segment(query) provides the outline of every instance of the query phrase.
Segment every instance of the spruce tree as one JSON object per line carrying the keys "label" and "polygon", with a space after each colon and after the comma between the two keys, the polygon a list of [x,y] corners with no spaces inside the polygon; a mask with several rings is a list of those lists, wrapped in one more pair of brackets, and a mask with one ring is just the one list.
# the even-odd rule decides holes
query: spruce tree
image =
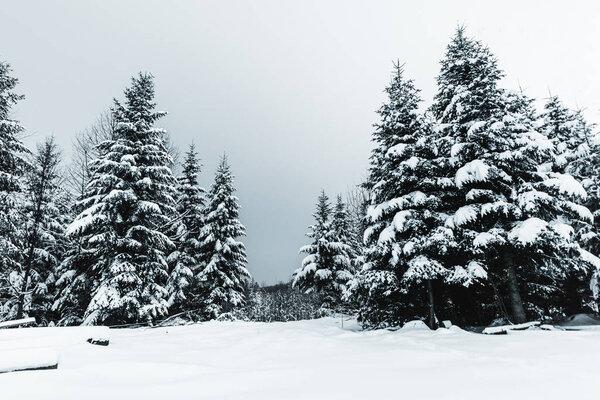
{"label": "spruce tree", "polygon": [[[547,101],[540,119],[540,130],[554,144],[554,153],[546,161],[551,167],[553,180],[559,182],[569,175],[573,176],[577,181],[581,182],[587,198],[583,198],[580,194],[575,204],[571,203],[572,196],[555,189],[556,195],[562,198],[566,205],[570,207],[572,212],[568,222],[573,227],[573,236],[587,251],[591,251],[592,255],[598,256],[598,241],[599,233],[597,213],[598,207],[598,145],[593,133],[594,126],[587,123],[581,110],[573,111],[563,105],[558,96],[552,96]],[[596,268],[585,268],[579,263],[566,273],[565,277],[557,282],[563,301],[552,301],[554,307],[570,314],[597,309],[597,303],[593,301],[590,289],[590,280],[594,279]],[[580,202],[588,208],[579,207]]]}
{"label": "spruce tree", "polygon": [[195,287],[189,289],[195,294],[196,302],[202,310],[203,318],[212,319],[243,305],[245,300],[244,291],[244,284],[251,277],[246,267],[247,260],[244,244],[237,239],[245,234],[245,228],[239,220],[239,199],[234,195],[233,178],[226,156],[223,156],[216,171],[214,182],[209,190],[207,203],[203,213],[202,227],[199,238],[200,245],[199,254],[201,254],[198,270],[195,277]]}
{"label": "spruce tree", "polygon": [[19,201],[18,197],[21,193],[23,188],[23,177],[30,167],[27,157],[29,152],[19,139],[19,135],[23,132],[24,128],[16,121],[11,118],[12,107],[18,103],[24,97],[13,91],[19,80],[10,75],[11,70],[9,64],[0,61],[0,304],[4,304],[0,311],[0,319],[14,317],[15,310],[10,304],[5,304],[14,298],[14,274],[22,269],[23,256],[22,247],[25,240],[25,233],[22,227],[22,217],[18,211]]}
{"label": "spruce tree", "polygon": [[175,312],[192,309],[193,294],[188,293],[193,287],[194,276],[198,272],[200,260],[202,259],[202,246],[200,234],[204,224],[203,219],[203,214],[206,192],[198,183],[198,177],[201,167],[194,144],[191,144],[185,157],[182,174],[178,179],[177,194],[177,210],[181,218],[181,222],[176,233],[177,241],[177,249],[170,255],[169,260],[172,267],[168,284],[169,296],[169,303],[171,307],[171,312]]}
{"label": "spruce tree", "polygon": [[18,94],[13,91],[19,80],[9,75],[11,71],[9,64],[4,62],[0,62],[0,193],[3,199],[10,193],[17,192],[21,189],[20,184],[20,179],[30,166],[26,158],[30,152],[17,137],[22,133],[24,129],[19,122],[10,118],[12,107],[25,97]]}
{"label": "spruce tree", "polygon": [[165,145],[166,131],[153,126],[166,113],[155,111],[153,78],[149,74],[139,74],[125,91],[125,102],[114,101],[113,116],[116,123],[113,139],[102,142],[99,146],[100,157],[90,163],[92,178],[86,189],[85,197],[79,203],[83,210],[68,228],[68,234],[80,243],[80,247],[66,260],[60,281],[64,287],[55,307],[63,310],[63,318],[72,323],[79,320],[74,314],[79,308],[71,302],[84,301],[83,324],[115,324],[142,321],[152,322],[168,312],[168,292],[166,288],[168,273],[166,257],[174,248],[174,244],[165,233],[177,215],[174,198],[176,181],[169,167],[172,162]]}
{"label": "spruce tree", "polygon": [[[433,328],[437,325],[434,304],[433,285],[441,285],[453,273],[451,261],[457,247],[452,231],[444,225],[448,209],[454,202],[453,181],[443,177],[448,163],[442,148],[437,148],[438,141],[433,141],[434,133],[429,120],[418,115],[419,93],[412,81],[404,79],[402,67],[397,65],[391,84],[386,90],[389,100],[378,110],[381,120],[372,136],[376,145],[372,153],[367,186],[371,194],[371,204],[367,213],[368,226],[365,235],[366,252],[365,263],[352,282],[350,293],[359,298],[361,319],[366,327],[396,325],[423,312],[415,296],[426,295],[428,322]],[[467,271],[476,276],[480,271],[472,266]]]}
{"label": "spruce tree", "polygon": [[581,113],[574,112],[563,105],[558,96],[551,96],[544,106],[544,111],[541,116],[541,125],[540,130],[554,145],[554,163],[553,167],[555,171],[568,173],[573,171],[573,165],[577,160],[586,156],[589,151],[589,133],[586,128],[586,125]]}
{"label": "spruce tree", "polygon": [[352,277],[352,249],[347,243],[346,233],[342,231],[347,223],[343,204],[340,197],[334,216],[331,215],[332,210],[327,196],[323,190],[318,198],[314,215],[315,222],[310,228],[310,232],[306,235],[314,241],[310,244],[302,247],[299,252],[307,254],[300,267],[294,273],[293,285],[306,293],[316,292],[322,296],[323,306],[327,308],[333,308],[338,306],[347,289],[347,283]]}
{"label": "spruce tree", "polygon": [[62,182],[59,168],[60,156],[58,149],[52,136],[38,146],[37,151],[32,160],[33,168],[26,174],[24,193],[20,206],[25,237],[22,248],[23,257],[20,269],[12,271],[11,276],[12,287],[15,293],[16,320],[27,316],[36,316],[39,323],[48,322],[48,314],[54,294],[55,271],[61,260],[65,245],[64,232],[66,227],[65,208],[66,194],[60,186]]}
{"label": "spruce tree", "polygon": [[[572,266],[577,255],[577,247],[569,233],[573,229],[563,220],[577,207],[576,197],[585,194],[578,182],[568,175],[546,173],[543,169],[543,161],[549,152],[554,151],[553,143],[534,130],[531,118],[530,102],[519,95],[509,95],[498,87],[498,82],[503,75],[489,49],[477,41],[466,37],[464,29],[459,28],[446,53],[438,80],[438,91],[432,109],[442,136],[450,150],[450,167],[447,177],[453,179],[459,194],[459,199],[446,223],[450,227],[461,244],[459,264],[465,267],[478,264],[482,277],[488,274],[484,271],[493,272],[492,280],[501,280],[505,283],[514,321],[523,322],[527,319],[522,297],[524,288],[537,281],[547,289]],[[462,271],[457,269],[454,279],[462,279]],[[563,194],[573,201],[565,202]]]}
{"label": "spruce tree", "polygon": [[358,249],[354,246],[353,239],[354,241],[350,217],[348,214],[347,206],[344,202],[341,195],[336,196],[336,202],[332,214],[331,226],[336,241],[347,246],[348,250],[344,253],[348,261],[347,271],[353,274],[357,268],[360,254]]}

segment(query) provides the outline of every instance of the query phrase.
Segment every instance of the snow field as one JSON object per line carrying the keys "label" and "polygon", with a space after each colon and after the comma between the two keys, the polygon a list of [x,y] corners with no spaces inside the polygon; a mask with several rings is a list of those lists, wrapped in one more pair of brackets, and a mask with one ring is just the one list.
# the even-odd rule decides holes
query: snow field
{"label": "snow field", "polygon": [[61,357],[58,370],[16,372],[0,375],[3,399],[212,399],[470,399],[600,399],[600,331],[512,331],[505,335],[480,335],[466,332],[457,327],[430,331],[418,325],[392,332],[388,330],[361,331],[355,321],[345,321],[343,330],[339,319],[324,318],[316,320],[284,323],[212,322],[180,327],[109,330],[110,344],[107,348],[84,342],[90,336],[108,336],[103,328],[91,327],[61,328],[34,328],[0,331],[0,356],[13,346],[54,347]]}

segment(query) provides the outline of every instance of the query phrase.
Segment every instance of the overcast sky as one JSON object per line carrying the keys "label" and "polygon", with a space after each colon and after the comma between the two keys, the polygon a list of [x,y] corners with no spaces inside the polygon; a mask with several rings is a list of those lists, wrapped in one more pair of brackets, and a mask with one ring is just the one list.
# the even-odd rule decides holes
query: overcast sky
{"label": "overcast sky", "polygon": [[17,107],[15,115],[29,131],[28,146],[46,135],[54,134],[67,154],[74,134],[90,125],[128,85],[131,76],[142,70],[154,73],[158,106],[170,114],[159,123],[169,131],[175,143],[184,149],[193,139],[203,160],[202,184],[209,185],[219,156],[225,151],[229,156],[242,206],[242,221],[246,226],[249,269],[257,281],[270,283],[288,279],[299,264],[298,248],[308,240],[304,235],[312,219],[313,205],[321,187],[332,197],[361,181],[367,167],[372,126],[377,120],[375,111],[385,99],[383,91],[390,78],[393,60],[400,59],[428,104],[435,91],[434,80],[446,45],[458,24],[466,24],[469,34],[487,43],[508,75],[502,84],[513,89],[521,86],[529,95],[544,98],[551,92],[562,97],[568,106],[585,108],[590,119],[600,122],[600,8],[595,1],[506,1],[489,3],[480,1],[221,1],[2,1],[0,9],[0,58],[11,63],[26,99]]}

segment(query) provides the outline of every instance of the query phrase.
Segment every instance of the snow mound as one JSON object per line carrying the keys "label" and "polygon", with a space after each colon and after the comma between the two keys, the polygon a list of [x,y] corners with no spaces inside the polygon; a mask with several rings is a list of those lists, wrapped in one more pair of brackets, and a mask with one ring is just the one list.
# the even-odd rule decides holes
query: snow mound
{"label": "snow mound", "polygon": [[600,325],[600,320],[589,314],[576,314],[566,318],[565,320],[558,325],[562,326],[587,326]]}
{"label": "snow mound", "polygon": [[423,321],[419,320],[414,320],[408,322],[404,324],[400,330],[403,331],[430,331],[430,329]]}

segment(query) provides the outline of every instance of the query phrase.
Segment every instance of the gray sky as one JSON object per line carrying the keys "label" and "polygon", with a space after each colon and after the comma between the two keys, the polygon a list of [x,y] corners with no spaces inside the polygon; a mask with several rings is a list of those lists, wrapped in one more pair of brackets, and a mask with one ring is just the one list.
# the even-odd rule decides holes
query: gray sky
{"label": "gray sky", "polygon": [[200,180],[208,187],[219,155],[227,151],[234,171],[248,237],[244,240],[247,246],[250,271],[259,283],[287,280],[300,261],[297,250],[305,242],[306,227],[312,222],[313,205],[321,187],[332,197],[362,180],[369,160],[371,124],[377,121],[375,111],[385,98],[383,91],[390,78],[393,60],[404,62],[407,75],[414,78],[427,104],[435,92],[434,82],[445,47],[458,24],[467,24],[469,34],[488,44],[507,74],[504,85],[516,89],[519,85],[531,96],[546,97],[549,90],[562,97],[568,106],[586,108],[589,119],[600,121],[600,83],[598,69],[600,58],[600,7],[593,1],[505,1],[489,6],[481,1],[198,1],[1,1],[0,58],[11,63],[20,83],[18,90],[28,97],[16,108],[16,115],[31,133],[28,144],[53,133],[67,153],[74,133],[88,127],[128,85],[131,76],[142,70],[154,73],[159,108],[170,112],[161,125],[168,129],[175,143],[183,148],[194,139],[205,166]]}

